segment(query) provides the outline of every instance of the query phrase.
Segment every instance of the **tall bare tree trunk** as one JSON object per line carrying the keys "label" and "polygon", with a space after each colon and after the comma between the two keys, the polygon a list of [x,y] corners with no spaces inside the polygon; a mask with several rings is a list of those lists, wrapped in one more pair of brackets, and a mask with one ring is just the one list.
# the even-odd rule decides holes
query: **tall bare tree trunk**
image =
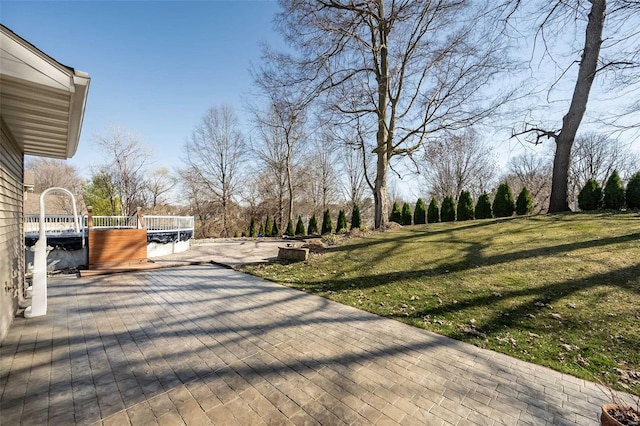
{"label": "tall bare tree trunk", "polygon": [[[375,207],[374,224],[376,229],[383,227],[386,223],[388,219],[387,173],[392,146],[391,145],[389,131],[387,127],[387,112],[389,83],[388,76],[387,24],[385,20],[381,19],[378,25],[378,34],[380,45],[379,60],[380,58],[379,72],[377,76],[378,90],[378,101],[377,108],[378,124],[376,146],[377,161],[374,194]],[[378,16],[384,17],[384,1],[378,2]]]}
{"label": "tall bare tree trunk", "polygon": [[606,0],[590,0],[592,6],[588,18],[585,39],[585,43],[574,91],[568,113],[563,118],[562,128],[556,139],[556,149],[554,160],[551,194],[549,208],[550,213],[566,211],[570,210],[567,197],[568,183],[568,172],[571,150],[576,134],[585,112],[590,91],[596,73],[602,39],[602,35],[605,17]]}

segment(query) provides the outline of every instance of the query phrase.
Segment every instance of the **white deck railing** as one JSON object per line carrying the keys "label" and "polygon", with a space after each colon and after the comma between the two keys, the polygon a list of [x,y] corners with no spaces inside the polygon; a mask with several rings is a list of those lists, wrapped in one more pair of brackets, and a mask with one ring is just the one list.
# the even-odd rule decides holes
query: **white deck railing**
{"label": "white deck railing", "polygon": [[148,232],[172,232],[193,231],[194,227],[194,216],[143,216],[145,226]]}
{"label": "white deck railing", "polygon": [[[191,231],[193,234],[194,226],[194,216],[143,216],[144,226],[148,233],[175,232]],[[92,216],[93,229],[134,229],[138,228],[138,221],[136,216]],[[47,215],[45,218],[45,232],[48,234],[57,234],[74,233],[74,219],[73,215]],[[39,229],[39,215],[25,215],[24,220],[24,233],[38,233]],[[88,218],[86,214],[79,217],[80,230],[81,234],[88,226]]]}
{"label": "white deck railing", "polygon": [[[45,232],[48,234],[60,234],[75,233],[74,215],[47,215],[45,218]],[[39,233],[39,215],[25,215],[24,220],[24,233],[26,234]],[[80,233],[84,231],[83,230],[86,225],[86,216],[79,216]]]}
{"label": "white deck railing", "polygon": [[[97,216],[93,215],[93,229],[137,229],[138,225],[137,216]],[[86,222],[84,226],[88,226]]]}

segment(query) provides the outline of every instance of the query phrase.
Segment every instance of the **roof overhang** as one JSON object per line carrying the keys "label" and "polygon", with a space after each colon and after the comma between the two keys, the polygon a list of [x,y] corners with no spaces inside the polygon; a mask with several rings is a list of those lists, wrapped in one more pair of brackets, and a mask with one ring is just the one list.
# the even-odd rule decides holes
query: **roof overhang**
{"label": "roof overhang", "polygon": [[90,80],[89,75],[61,64],[4,26],[0,24],[0,115],[25,154],[58,158],[71,158],[77,150]]}

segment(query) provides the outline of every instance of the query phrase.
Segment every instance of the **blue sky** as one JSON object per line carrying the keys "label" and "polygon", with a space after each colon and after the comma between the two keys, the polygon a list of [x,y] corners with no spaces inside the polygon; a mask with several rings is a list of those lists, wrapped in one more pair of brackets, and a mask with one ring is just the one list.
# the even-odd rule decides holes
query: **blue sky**
{"label": "blue sky", "polygon": [[[45,2],[0,0],[0,16],[2,23],[60,62],[89,73],[92,79],[79,148],[75,157],[68,161],[78,168],[83,177],[89,177],[92,166],[102,162],[101,154],[92,143],[95,135],[108,135],[109,126],[120,126],[139,135],[143,143],[152,147],[155,166],[180,167],[184,142],[210,106],[228,104],[234,107],[246,131],[250,129],[243,110],[244,100],[251,95],[252,83],[249,71],[251,65],[260,63],[260,42],[281,45],[280,36],[273,31],[273,19],[279,7],[275,0],[181,1],[53,1]],[[523,145],[509,138],[509,131],[496,135],[485,134],[487,141],[496,143],[500,165],[505,165],[509,157],[521,153]],[[401,192],[413,198],[413,191],[423,192],[424,186],[417,177],[404,173],[404,184],[397,183]],[[559,123],[566,109],[566,101],[553,115]],[[640,151],[637,131],[627,142],[632,142],[635,150]],[[596,110],[598,103],[590,100],[588,111]],[[534,149],[538,152],[550,149],[548,143]],[[390,184],[397,180],[391,172]],[[570,87],[562,94],[570,95]],[[534,150],[530,145],[523,149]]]}
{"label": "blue sky", "polygon": [[89,165],[101,163],[100,155],[92,141],[95,134],[108,135],[108,126],[117,125],[137,133],[144,143],[152,147],[157,166],[178,167],[182,144],[210,106],[226,103],[235,107],[238,115],[242,117],[242,99],[249,95],[252,83],[248,68],[260,61],[260,43],[265,41],[277,44],[279,39],[273,31],[272,21],[278,6],[276,1],[183,1],[177,2],[155,1],[107,1],[103,2],[85,1],[46,2],[1,0],[0,15],[3,24],[60,62],[88,73],[92,77],[79,148],[75,157],[69,160],[86,177],[90,172]]}

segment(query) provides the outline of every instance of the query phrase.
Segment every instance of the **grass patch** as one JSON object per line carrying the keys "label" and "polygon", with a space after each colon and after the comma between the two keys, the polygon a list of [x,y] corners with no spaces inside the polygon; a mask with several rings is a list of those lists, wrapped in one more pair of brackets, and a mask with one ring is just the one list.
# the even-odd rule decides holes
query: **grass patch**
{"label": "grass patch", "polygon": [[636,213],[601,213],[535,216],[531,217],[411,226],[382,233],[374,232],[362,238],[350,240],[302,263],[249,265],[242,268],[246,272],[374,313],[580,377],[640,395],[640,215]]}

